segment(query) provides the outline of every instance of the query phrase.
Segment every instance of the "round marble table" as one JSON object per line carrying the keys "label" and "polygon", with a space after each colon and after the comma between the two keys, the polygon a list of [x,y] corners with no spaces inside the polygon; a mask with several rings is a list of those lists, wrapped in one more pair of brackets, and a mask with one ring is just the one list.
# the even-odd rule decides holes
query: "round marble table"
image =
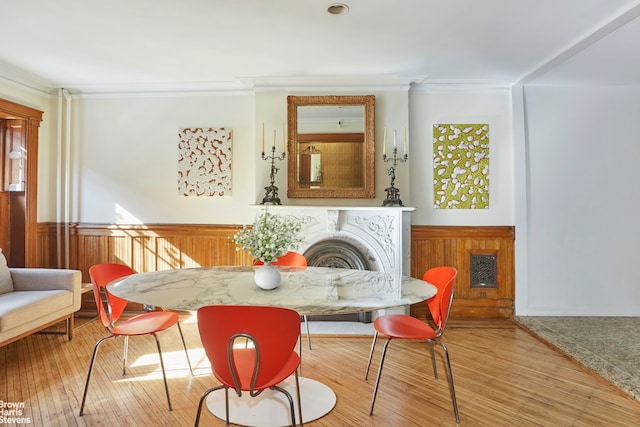
{"label": "round marble table", "polygon": [[[253,279],[254,267],[242,266],[225,266],[170,270],[135,274],[115,281],[108,285],[108,290],[115,295],[133,302],[180,310],[194,311],[205,305],[265,305],[291,308],[301,315],[323,315],[357,313],[408,305],[426,300],[436,294],[437,290],[431,283],[401,275],[362,270],[339,269],[320,267],[280,267],[282,281],[278,288],[271,290],[264,290],[257,287]],[[244,396],[240,398],[230,392],[230,419],[235,424],[254,426],[285,426],[290,424],[289,415],[286,404],[280,393],[265,393],[257,404],[255,398],[250,401]],[[312,379],[301,377],[300,381],[303,421],[308,422],[321,417],[330,411],[336,403],[335,393],[327,386]],[[211,393],[207,399],[207,408],[220,419],[225,419],[224,393]],[[283,384],[287,388],[295,395],[295,385]]]}
{"label": "round marble table", "polygon": [[355,313],[407,305],[423,301],[436,294],[436,287],[419,279],[393,274],[370,271],[319,267],[280,267],[282,282],[278,288],[266,291],[257,287],[253,279],[254,267],[242,266],[224,266],[170,270],[135,274],[115,281],[108,286],[110,293],[130,301],[174,309],[194,311],[203,306],[219,304],[267,305],[291,308],[301,315],[319,315]]}

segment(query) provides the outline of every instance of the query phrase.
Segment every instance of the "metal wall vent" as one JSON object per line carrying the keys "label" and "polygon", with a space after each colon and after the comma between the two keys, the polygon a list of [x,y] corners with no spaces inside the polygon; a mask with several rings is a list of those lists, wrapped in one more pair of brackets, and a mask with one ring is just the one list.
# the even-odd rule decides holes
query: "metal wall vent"
{"label": "metal wall vent", "polygon": [[497,255],[493,254],[470,254],[470,268],[471,288],[498,288],[497,279]]}

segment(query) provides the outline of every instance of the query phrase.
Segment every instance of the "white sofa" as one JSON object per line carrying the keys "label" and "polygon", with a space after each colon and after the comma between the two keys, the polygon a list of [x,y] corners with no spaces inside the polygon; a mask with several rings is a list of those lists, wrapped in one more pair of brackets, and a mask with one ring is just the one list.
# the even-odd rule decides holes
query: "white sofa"
{"label": "white sofa", "polygon": [[66,335],[70,341],[73,337],[73,327],[74,313],[80,309],[81,299],[81,284],[82,278],[80,270],[60,269],[26,268],[8,268],[5,258],[0,249],[0,347],[8,344],[26,336],[60,322],[66,321]]}

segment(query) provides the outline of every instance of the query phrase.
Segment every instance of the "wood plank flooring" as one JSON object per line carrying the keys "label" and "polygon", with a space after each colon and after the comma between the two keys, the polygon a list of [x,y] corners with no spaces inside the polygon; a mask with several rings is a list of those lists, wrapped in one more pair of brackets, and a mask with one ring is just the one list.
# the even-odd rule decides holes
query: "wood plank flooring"
{"label": "wood plank flooring", "polygon": [[[190,376],[177,329],[168,330],[159,335],[165,359],[173,407],[172,413],[168,411],[154,340],[150,336],[130,340],[129,367],[125,378],[121,374],[122,340],[109,340],[101,346],[88,394],[84,417],[78,416],[88,366],[95,342],[104,335],[104,329],[95,321],[77,328],[73,341],[67,342],[62,336],[37,334],[0,348],[0,400],[6,403],[24,403],[21,416],[31,422],[16,425],[41,426],[94,426],[98,425],[175,426],[193,426],[198,400],[202,392],[216,383],[208,368],[193,318],[182,315],[185,336],[196,375]],[[640,426],[640,403],[545,344],[509,320],[491,321],[452,321],[444,338],[450,352],[462,426]],[[436,352],[440,379],[434,380],[427,344],[423,343],[395,341],[390,345],[373,416],[369,416],[370,401],[382,345],[378,345],[368,382],[363,379],[371,338],[356,336],[313,336],[313,350],[309,351],[303,342],[303,375],[320,381],[331,387],[337,395],[336,407],[323,418],[307,424],[311,426],[450,426],[456,425],[449,394],[442,352]],[[225,423],[205,411],[201,425],[221,426]]]}

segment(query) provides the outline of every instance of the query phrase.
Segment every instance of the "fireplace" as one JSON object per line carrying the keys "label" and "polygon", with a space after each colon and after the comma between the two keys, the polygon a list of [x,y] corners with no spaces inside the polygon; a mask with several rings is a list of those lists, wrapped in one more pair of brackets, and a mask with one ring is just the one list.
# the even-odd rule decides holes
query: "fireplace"
{"label": "fireplace", "polygon": [[[410,214],[416,208],[406,207],[354,207],[318,206],[292,206],[274,205],[266,208],[274,214],[296,216],[304,222],[305,241],[297,250],[305,255],[314,253],[314,246],[318,244],[328,246],[327,242],[335,242],[341,251],[356,251],[359,258],[366,260],[367,270],[410,275]],[[265,209],[264,205],[254,205],[255,207]]]}
{"label": "fireplace", "polygon": [[[410,275],[410,231],[412,207],[308,206],[275,206],[266,208],[272,213],[282,215],[299,217],[304,223],[305,242],[297,249],[307,257],[309,265],[330,267],[364,269],[406,275]],[[408,312],[408,306],[395,311]],[[264,205],[255,205],[256,208],[264,208]]]}

